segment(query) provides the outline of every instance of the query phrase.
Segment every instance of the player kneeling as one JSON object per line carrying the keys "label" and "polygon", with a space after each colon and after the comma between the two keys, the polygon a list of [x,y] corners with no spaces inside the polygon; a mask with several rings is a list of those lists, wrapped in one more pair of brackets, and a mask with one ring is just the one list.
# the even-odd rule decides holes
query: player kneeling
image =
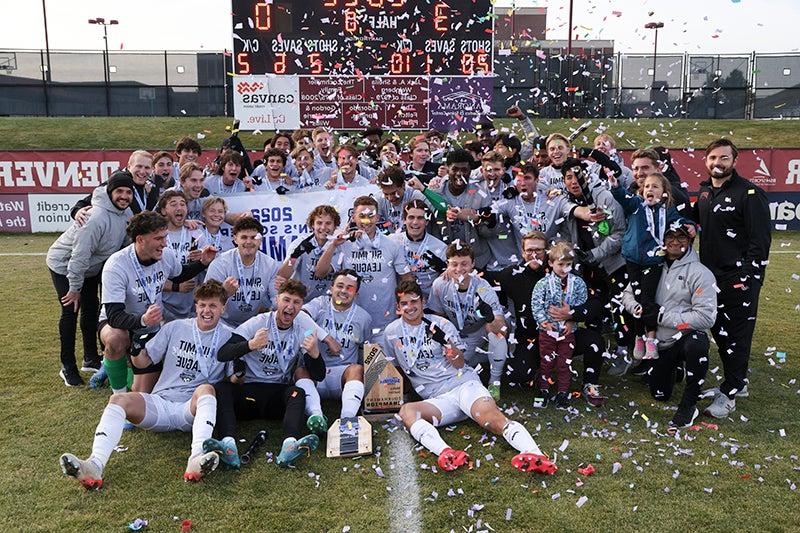
{"label": "player kneeling", "polygon": [[227,298],[226,291],[218,281],[210,280],[199,286],[194,295],[197,318],[178,319],[165,325],[132,360],[135,367],[142,368],[164,361],[163,370],[151,394],[135,392],[112,394],[96,429],[91,454],[87,460],[81,460],[69,453],[61,455],[60,462],[64,474],[77,478],[86,488],[101,488],[103,470],[121,437],[126,418],[140,428],[155,431],[192,431],[191,453],[184,477],[186,481],[197,481],[217,467],[220,459],[216,453],[203,453],[202,442],[211,437],[216,421],[217,402],[213,385],[225,377],[226,365],[217,361],[216,350],[231,337],[232,331],[220,322]]}
{"label": "player kneeling", "polygon": [[401,317],[386,327],[385,353],[407,376],[423,401],[404,404],[398,414],[414,438],[429,450],[439,456],[438,463],[443,470],[450,471],[468,463],[469,458],[466,452],[449,448],[435,427],[449,425],[469,417],[482,427],[504,437],[510,445],[520,452],[512,459],[512,465],[520,470],[554,474],[558,468],[544,456],[532,437],[522,424],[507,419],[497,407],[488,390],[482,385],[475,370],[464,363],[463,344],[454,325],[443,317],[423,314],[424,303],[421,289],[416,282],[401,282],[396,291],[397,310]]}

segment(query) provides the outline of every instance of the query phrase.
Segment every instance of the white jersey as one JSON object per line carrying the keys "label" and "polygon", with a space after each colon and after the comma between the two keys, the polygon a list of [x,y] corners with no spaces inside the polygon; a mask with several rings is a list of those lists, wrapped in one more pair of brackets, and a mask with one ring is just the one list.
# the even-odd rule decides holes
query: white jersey
{"label": "white jersey", "polygon": [[336,169],[323,169],[319,171],[319,178],[321,185],[329,181],[334,181],[337,187],[342,186],[365,186],[370,184],[369,178],[366,177],[356,172],[351,182],[346,181],[340,170]]}
{"label": "white jersey", "polygon": [[[314,249],[298,257],[294,265],[294,270],[292,278],[297,280],[303,283],[307,290],[307,295],[305,301],[308,302],[319,296],[326,294],[330,288],[333,280],[334,269],[324,277],[318,278],[315,273],[317,264],[321,256],[330,245],[330,241],[326,241],[322,247],[318,245],[316,239],[312,236],[310,242],[314,245]],[[306,238],[298,238],[291,242],[286,256],[290,256],[294,251]]]}
{"label": "white jersey", "polygon": [[357,364],[362,361],[362,350],[363,344],[372,338],[372,320],[370,315],[361,307],[353,303],[349,309],[344,311],[338,311],[333,307],[330,296],[320,296],[305,304],[303,308],[312,318],[317,323],[338,341],[342,347],[341,353],[337,355],[330,354],[327,345],[323,343],[320,347],[327,368]]}
{"label": "white jersey", "polygon": [[[167,246],[164,250],[164,254],[172,252],[182,266],[189,262],[189,255],[192,247],[199,247],[199,241],[202,235],[202,230],[189,230],[185,227],[179,228],[181,229],[168,232],[167,237]],[[178,318],[186,318],[193,315],[193,308],[194,300],[192,291],[183,293],[181,292],[166,292],[163,297],[165,318],[168,321]],[[199,283],[202,277],[198,276],[195,280]]]}
{"label": "white jersey", "polygon": [[395,320],[386,327],[384,351],[388,359],[400,367],[409,379],[420,397],[427,399],[441,395],[468,381],[479,381],[479,377],[473,368],[465,364],[462,368],[458,369],[452,366],[445,356],[444,347],[432,338],[430,322],[434,324],[443,331],[448,341],[460,349],[464,348],[455,326],[443,317],[425,314],[423,323],[417,326],[408,325],[402,318]]}
{"label": "white jersey", "polygon": [[428,298],[433,281],[439,276],[439,273],[431,267],[428,260],[423,257],[428,251],[446,263],[446,253],[447,245],[439,239],[427,233],[423,239],[419,241],[413,241],[408,238],[407,232],[401,231],[389,236],[389,239],[401,245],[406,253],[406,258],[411,271],[423,292],[426,299]]}
{"label": "white jersey", "polygon": [[544,233],[549,241],[554,235],[557,227],[569,215],[563,211],[575,205],[563,200],[563,195],[548,198],[546,191],[541,188],[536,191],[534,201],[525,201],[520,194],[512,199],[502,199],[493,205],[493,209],[498,215],[511,223],[517,242],[521,249],[522,237],[532,231],[539,231]]}
{"label": "white jersey", "polygon": [[395,205],[390,202],[383,196],[377,199],[379,207],[378,212],[380,221],[383,230],[389,233],[393,233],[403,227],[403,207],[408,203],[414,200],[421,200],[427,205],[429,209],[433,209],[428,201],[422,193],[410,187],[404,189],[403,197],[399,204]]}
{"label": "white jersey", "polygon": [[247,192],[244,182],[237,177],[232,185],[225,185],[221,176],[215,174],[207,177],[204,182],[204,186],[213,196],[223,197],[238,193],[242,193]]}
{"label": "white jersey", "polygon": [[265,347],[259,350],[252,351],[242,357],[246,368],[244,382],[269,383],[289,383],[293,378],[294,371],[298,365],[301,357],[301,343],[305,337],[316,332],[319,340],[323,340],[328,334],[316,324],[310,316],[302,312],[297,315],[291,327],[284,330],[278,328],[274,316],[275,312],[269,312],[256,315],[245,322],[233,332],[248,340],[253,338],[258,330],[262,328],[267,328],[269,338]]}
{"label": "white jersey", "polygon": [[224,221],[216,233],[210,233],[205,227],[200,229],[200,236],[198,240],[198,248],[201,249],[206,246],[210,245],[215,247],[218,255],[222,253],[235,248],[232,236],[232,226]]}
{"label": "white jersey", "polygon": [[[437,278],[433,283],[427,306],[433,312],[444,316],[456,325],[461,335],[466,335],[477,331],[485,324],[494,320],[494,316],[504,316],[504,312],[496,293],[489,283],[482,278],[471,275],[469,287],[465,290],[460,290],[456,282],[447,280],[442,277]],[[492,307],[493,316],[479,316],[478,311],[480,302],[478,298]]]}
{"label": "white jersey", "polygon": [[200,331],[194,318],[187,318],[173,321],[163,326],[157,334],[146,343],[145,349],[152,362],[156,364],[163,361],[163,369],[151,393],[170,401],[181,402],[189,400],[197,386],[204,384],[213,384],[223,380],[230,365],[217,361],[217,351],[231,336],[233,331],[221,322],[212,331]]}
{"label": "white jersey", "polygon": [[[123,303],[128,314],[143,315],[151,304],[162,305],[162,293],[164,283],[181,273],[182,267],[174,254],[165,248],[162,259],[149,265],[144,265],[140,263],[135,253],[135,245],[131,244],[111,256],[105,264],[102,275],[102,289],[100,321],[107,320],[106,305],[113,303]],[[158,330],[158,326],[147,328],[152,331]]]}
{"label": "white jersey", "polygon": [[238,280],[239,286],[236,293],[228,298],[223,318],[230,325],[237,326],[259,313],[261,309],[268,309],[272,307],[277,295],[277,290],[274,283],[280,264],[269,256],[260,251],[256,252],[255,259],[251,265],[245,266],[241,260],[238,249],[232,249],[216,257],[209,266],[206,275],[206,279],[213,279],[223,283],[228,276]]}
{"label": "white jersey", "polygon": [[378,232],[372,241],[365,234],[354,242],[347,241],[339,246],[332,260],[332,267],[336,270],[349,267],[354,270],[363,278],[356,302],[372,316],[374,328],[382,330],[395,316],[395,290],[397,283],[396,276],[411,272],[407,262],[405,252],[401,245]]}

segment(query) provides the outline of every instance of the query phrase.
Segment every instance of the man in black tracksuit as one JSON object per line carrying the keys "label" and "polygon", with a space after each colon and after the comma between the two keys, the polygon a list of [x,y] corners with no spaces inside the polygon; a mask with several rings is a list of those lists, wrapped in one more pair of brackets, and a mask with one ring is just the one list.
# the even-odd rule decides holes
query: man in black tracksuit
{"label": "man in black tracksuit", "polygon": [[727,417],[735,408],[735,398],[747,396],[746,379],[760,291],[764,278],[771,240],[771,221],[767,197],[763,190],[738,174],[735,169],[737,149],[728,139],[720,139],[711,143],[706,150],[706,166],[710,179],[702,183],[697,201],[694,206],[693,219],[700,224],[700,260],[716,277],[718,289],[718,312],[712,333],[717,344],[724,371],[724,379],[706,413],[719,418]]}

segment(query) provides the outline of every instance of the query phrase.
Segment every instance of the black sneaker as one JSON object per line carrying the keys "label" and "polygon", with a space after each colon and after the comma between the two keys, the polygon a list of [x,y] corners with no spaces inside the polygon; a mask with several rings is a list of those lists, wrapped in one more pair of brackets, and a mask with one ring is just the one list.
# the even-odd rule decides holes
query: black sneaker
{"label": "black sneaker", "polygon": [[561,409],[569,409],[570,406],[569,395],[567,392],[558,392],[555,399],[556,408]]}
{"label": "black sneaker", "polygon": [[649,375],[652,365],[650,361],[642,360],[639,364],[631,369],[629,373],[634,376],[640,377]]}
{"label": "black sneaker", "polygon": [[669,431],[674,433],[677,429],[686,428],[692,426],[694,422],[699,415],[699,411],[694,404],[687,408],[680,406],[669,424]]}
{"label": "black sneaker", "polygon": [[548,406],[549,400],[549,391],[545,389],[540,389],[539,392],[534,399],[534,408],[544,408]]}
{"label": "black sneaker", "polygon": [[62,368],[59,373],[59,375],[63,380],[66,386],[71,387],[78,387],[84,385],[84,381],[76,369],[66,369]]}
{"label": "black sneaker", "polygon": [[100,368],[102,361],[99,359],[92,360],[88,360],[84,359],[82,366],[80,369],[83,372],[96,373]]}

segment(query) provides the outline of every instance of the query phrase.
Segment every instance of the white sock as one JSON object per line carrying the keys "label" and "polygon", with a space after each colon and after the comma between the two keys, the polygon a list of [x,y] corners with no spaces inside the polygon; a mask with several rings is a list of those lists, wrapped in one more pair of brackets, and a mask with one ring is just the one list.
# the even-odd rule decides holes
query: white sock
{"label": "white sock", "polygon": [[196,410],[192,428],[191,456],[193,457],[202,453],[202,444],[206,439],[211,438],[216,420],[217,401],[215,396],[210,394],[206,394],[199,397],[196,403]]}
{"label": "white sock", "polygon": [[511,446],[520,452],[525,453],[530,453],[542,455],[542,452],[526,428],[521,424],[515,421],[509,421],[503,430],[503,436]]}
{"label": "white sock", "polygon": [[413,423],[409,429],[412,436],[421,444],[430,451],[438,456],[448,446],[441,437],[437,429],[431,424],[425,420],[420,418]]}
{"label": "white sock", "polygon": [[341,401],[342,403],[340,416],[343,418],[355,417],[356,416],[363,399],[364,393],[364,384],[360,381],[356,380],[352,380],[345,383],[342,394]]}
{"label": "white sock", "polygon": [[306,396],[305,401],[305,415],[322,415],[321,400],[313,380],[307,378],[303,378],[296,381],[295,385],[304,391]]}
{"label": "white sock", "polygon": [[97,426],[95,432],[91,456],[88,458],[103,469],[108,461],[113,450],[118,444],[122,434],[126,416],[124,409],[120,406],[116,404],[108,404],[104,410]]}
{"label": "white sock", "polygon": [[490,371],[489,384],[499,384],[503,373],[508,355],[508,346],[506,338],[489,332],[488,337],[489,344],[488,349],[488,355],[490,366]]}
{"label": "white sock", "polygon": [[122,394],[128,392],[127,388],[117,389],[112,388],[112,394]]}

